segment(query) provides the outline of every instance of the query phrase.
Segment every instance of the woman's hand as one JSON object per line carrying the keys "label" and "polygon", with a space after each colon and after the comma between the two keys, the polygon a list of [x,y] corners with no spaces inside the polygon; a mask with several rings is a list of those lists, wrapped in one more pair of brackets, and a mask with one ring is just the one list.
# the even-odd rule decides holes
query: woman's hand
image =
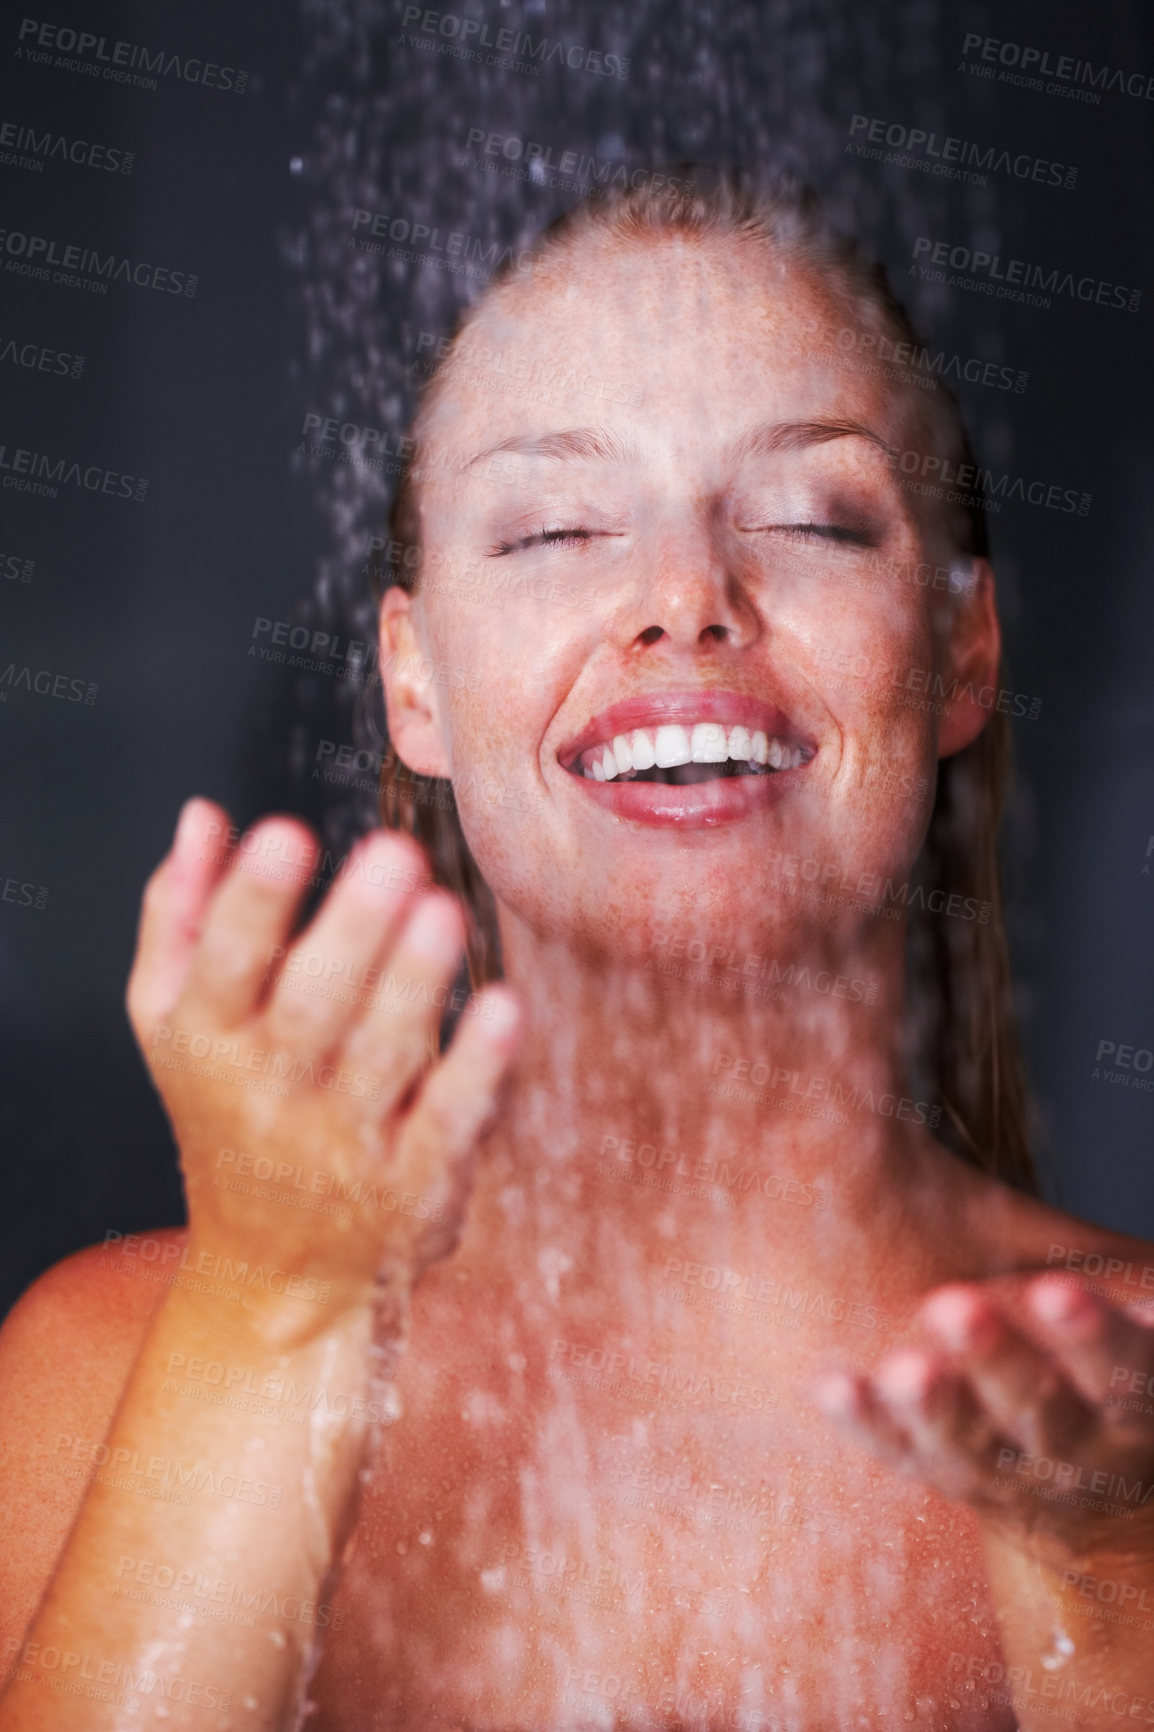
{"label": "woman's hand", "polygon": [[192,1263],[230,1258],[277,1274],[246,1294],[246,1307],[259,1309],[270,1286],[277,1294],[278,1319],[299,1308],[299,1328],[309,1336],[387,1290],[407,1289],[427,1265],[450,1251],[459,1234],[480,1136],[490,1115],[515,1042],[518,1007],[508,990],[491,987],[469,1003],[448,1053],[437,1060],[437,1030],[463,948],[463,915],[451,896],[431,889],[425,857],[410,839],[379,830],[356,844],[311,924],[293,938],[293,925],[320,852],[309,830],[290,818],[267,818],[230,849],[228,815],[205,800],[186,805],[172,851],[148,882],[127,1001],[133,1027],[172,1124],[186,1183]]}
{"label": "woman's hand", "polygon": [[[1011,1313],[1004,1282],[949,1285],[929,1295],[916,1315],[924,1345],[889,1354],[871,1377],[831,1376],[818,1393],[826,1412],[883,1461],[972,1506],[978,1518],[1005,1662],[995,1676],[1022,1732],[1052,1732],[1056,1716],[1089,1732],[1137,1719],[1154,1724],[1154,1660],[1141,1609],[1154,1600],[1154,1399],[1154,1316],[1140,1307],[1121,1308],[1050,1274],[1027,1281]],[[950,1681],[956,1706],[990,1674],[975,1655],[950,1654]]]}
{"label": "woman's hand", "polygon": [[[463,915],[452,898],[430,889],[425,861],[411,841],[377,832],[354,849],[315,918],[294,938],[293,927],[319,852],[313,836],[293,819],[267,819],[232,848],[227,815],[205,801],[186,806],[172,852],[149,881],[127,999],[133,1025],[173,1125],[189,1195],[189,1243],[140,1340],[108,1432],[76,1439],[90,1468],[74,1519],[0,1702],[3,1732],[123,1727],[125,1694],[113,1688],[62,1698],[61,1656],[88,1677],[150,1679],[176,1732],[224,1720],[263,1732],[302,1721],[317,1631],[288,1608],[321,1601],[352,1529],[382,1389],[402,1340],[406,1297],[423,1268],[450,1249],[462,1223],[479,1140],[516,1040],[517,1006],[505,989],[491,989],[470,1004],[446,1056],[437,1058],[438,1021],[462,951]],[[245,1625],[194,1619],[163,1593],[127,1597],[116,1573],[122,1560],[160,1562],[181,1582],[227,1577],[265,1588],[275,1609]],[[217,1367],[219,1388],[185,1387],[173,1370],[196,1362]],[[203,1399],[246,1389],[257,1399]]]}
{"label": "woman's hand", "polygon": [[916,1318],[926,1345],[891,1353],[871,1377],[840,1375],[827,1379],[818,1395],[826,1412],[881,1460],[974,1507],[987,1525],[1052,1568],[1091,1556],[1146,1553],[1154,1562],[1154,1315],[1148,1307],[1122,1308],[1044,1274],[1025,1285],[1023,1322],[1017,1322],[990,1285],[982,1283],[942,1287],[925,1299]]}

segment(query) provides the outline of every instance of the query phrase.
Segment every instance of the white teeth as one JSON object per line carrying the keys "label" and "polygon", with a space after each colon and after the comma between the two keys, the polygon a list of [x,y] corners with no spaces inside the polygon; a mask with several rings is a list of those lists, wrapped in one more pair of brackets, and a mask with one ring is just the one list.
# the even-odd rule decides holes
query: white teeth
{"label": "white teeth", "polygon": [[639,771],[653,768],[657,762],[653,739],[649,733],[643,730],[635,730],[631,737],[632,769]]}
{"label": "white teeth", "polygon": [[691,762],[690,739],[685,727],[675,724],[668,724],[657,727],[655,741],[655,756],[657,766],[662,768],[679,766]]}
{"label": "white teeth", "polygon": [[665,723],[654,730],[639,729],[612,737],[612,742],[593,747],[584,758],[585,774],[602,783],[657,767],[669,768],[690,764],[746,763],[776,772],[796,768],[806,760],[805,748],[768,735],[765,730],[750,730],[741,724],[727,730],[721,722],[709,721],[686,726]]}
{"label": "white teeth", "polygon": [[720,763],[725,761],[729,755],[727,734],[723,725],[716,722],[703,722],[693,726],[691,742],[691,762],[696,763]]}

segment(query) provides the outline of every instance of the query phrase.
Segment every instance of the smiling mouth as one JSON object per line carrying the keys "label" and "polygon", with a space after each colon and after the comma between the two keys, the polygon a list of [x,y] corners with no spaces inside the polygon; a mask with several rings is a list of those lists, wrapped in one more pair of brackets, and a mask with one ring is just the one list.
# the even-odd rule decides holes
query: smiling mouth
{"label": "smiling mouth", "polygon": [[794,740],[741,726],[726,727],[721,721],[707,721],[686,725],[667,723],[653,728],[629,730],[583,749],[568,767],[571,773],[590,780],[684,785],[746,777],[769,778],[805,764],[815,755],[812,749]]}

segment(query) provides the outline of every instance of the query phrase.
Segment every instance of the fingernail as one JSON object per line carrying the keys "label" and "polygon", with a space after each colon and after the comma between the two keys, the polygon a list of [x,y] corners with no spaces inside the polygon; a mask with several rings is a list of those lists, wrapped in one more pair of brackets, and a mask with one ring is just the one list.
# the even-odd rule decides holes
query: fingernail
{"label": "fingernail", "polygon": [[999,1325],[996,1316],[990,1313],[974,1294],[956,1289],[936,1293],[927,1303],[923,1312],[924,1319],[952,1349],[961,1350],[989,1343],[997,1333]]}
{"label": "fingernail", "polygon": [[405,947],[432,959],[449,959],[460,949],[460,933],[450,918],[451,903],[445,896],[428,896],[421,898],[404,934],[403,941]]}
{"label": "fingernail", "polygon": [[518,1025],[521,1019],[521,1010],[518,1002],[510,992],[497,990],[486,994],[480,1008],[482,1017],[495,1035],[505,1035]]}
{"label": "fingernail", "polygon": [[1049,1279],[1032,1287],[1029,1296],[1032,1308],[1039,1317],[1047,1321],[1056,1323],[1070,1320],[1080,1313],[1089,1311],[1087,1297],[1080,1288],[1063,1286]]}
{"label": "fingernail", "polygon": [[174,837],[174,853],[186,854],[195,840],[197,828],[198,809],[201,803],[197,797],[192,797],[185,802],[180,811]]}
{"label": "fingernail", "polygon": [[398,845],[397,833],[379,830],[360,838],[349,852],[343,867],[344,877],[357,879],[378,890],[413,893],[421,887],[420,861],[414,859],[410,848]]}
{"label": "fingernail", "polygon": [[876,1375],[876,1382],[886,1395],[898,1401],[920,1401],[925,1397],[933,1377],[933,1365],[925,1355],[914,1351],[898,1352],[882,1365]]}

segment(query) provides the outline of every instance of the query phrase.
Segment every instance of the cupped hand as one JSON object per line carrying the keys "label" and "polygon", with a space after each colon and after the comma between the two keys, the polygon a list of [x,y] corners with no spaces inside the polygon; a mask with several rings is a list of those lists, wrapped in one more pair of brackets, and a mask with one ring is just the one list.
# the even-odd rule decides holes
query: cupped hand
{"label": "cupped hand", "polygon": [[826,1413],[883,1462],[973,1506],[987,1522],[1046,1561],[1107,1552],[1154,1553],[1154,1317],[1149,1308],[1116,1306],[1083,1288],[1044,1274],[1025,1284],[1019,1314],[987,1283],[953,1284],[936,1290],[923,1302],[916,1320],[924,1344],[890,1353],[871,1377],[839,1373],[824,1379],[817,1396]]}
{"label": "cupped hand", "polygon": [[194,799],[183,810],[172,850],[147,883],[127,1000],[130,1020],[173,1127],[186,1184],[191,1248],[279,1271],[278,1290],[324,1290],[330,1320],[347,1307],[371,1303],[389,1283],[405,1289],[458,1240],[478,1148],[515,1045],[519,1012],[511,992],[495,986],[470,999],[447,1053],[437,1058],[437,1031],[463,951],[464,917],[455,899],[431,887],[426,859],[412,840],[381,830],[353,848],[310,924],[294,936],[298,913],[320,853],[309,829],[292,818],[266,818],[232,846],[228,815],[210,802]]}

